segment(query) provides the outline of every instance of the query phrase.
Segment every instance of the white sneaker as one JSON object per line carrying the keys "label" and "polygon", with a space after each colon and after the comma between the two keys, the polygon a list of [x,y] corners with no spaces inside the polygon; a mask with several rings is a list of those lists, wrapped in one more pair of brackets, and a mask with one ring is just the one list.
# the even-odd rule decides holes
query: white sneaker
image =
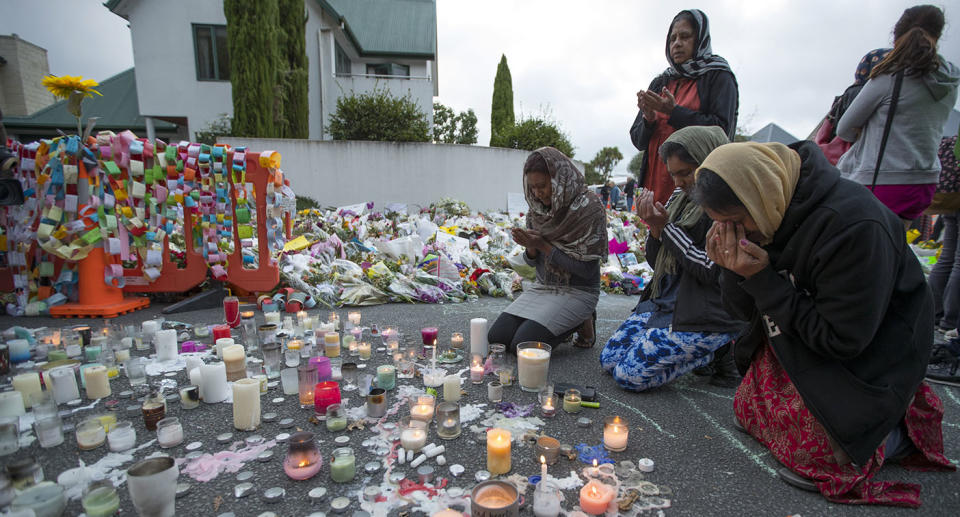
{"label": "white sneaker", "polygon": [[951,339],[960,337],[960,333],[958,333],[958,329],[953,329],[946,331],[944,335],[947,339]]}

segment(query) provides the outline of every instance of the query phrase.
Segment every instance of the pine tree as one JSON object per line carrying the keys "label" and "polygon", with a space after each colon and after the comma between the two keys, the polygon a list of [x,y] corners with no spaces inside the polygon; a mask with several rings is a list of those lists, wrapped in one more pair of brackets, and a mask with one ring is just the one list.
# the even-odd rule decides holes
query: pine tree
{"label": "pine tree", "polygon": [[510,72],[505,55],[502,55],[495,78],[492,100],[491,121],[491,135],[490,146],[504,146],[503,135],[514,125],[515,119],[514,115],[512,81]]}
{"label": "pine tree", "polygon": [[284,138],[308,138],[309,132],[308,75],[308,60],[305,47],[305,28],[307,19],[304,10],[303,0],[278,0],[280,19],[279,49],[283,56],[281,68],[283,109],[280,136]]}
{"label": "pine tree", "polygon": [[280,126],[277,121],[282,118],[282,96],[278,82],[281,68],[278,40],[279,10],[277,0],[224,0],[224,12],[227,22],[227,38],[234,113],[232,130],[235,136],[261,137],[280,137]]}

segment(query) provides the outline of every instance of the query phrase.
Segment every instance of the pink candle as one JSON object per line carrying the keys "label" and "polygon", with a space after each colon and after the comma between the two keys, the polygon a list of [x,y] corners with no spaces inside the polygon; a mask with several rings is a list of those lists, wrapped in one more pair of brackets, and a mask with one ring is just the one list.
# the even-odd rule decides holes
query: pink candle
{"label": "pink candle", "polygon": [[317,384],[314,391],[315,411],[316,415],[325,415],[327,407],[332,404],[337,404],[341,403],[341,395],[339,385],[336,381],[325,381]]}
{"label": "pink candle", "polygon": [[605,513],[615,494],[613,488],[594,479],[589,481],[580,491],[580,505],[582,510],[588,514],[599,515]]}
{"label": "pink candle", "polygon": [[427,327],[421,329],[422,341],[424,345],[432,345],[436,344],[438,336],[438,328],[434,327]]}

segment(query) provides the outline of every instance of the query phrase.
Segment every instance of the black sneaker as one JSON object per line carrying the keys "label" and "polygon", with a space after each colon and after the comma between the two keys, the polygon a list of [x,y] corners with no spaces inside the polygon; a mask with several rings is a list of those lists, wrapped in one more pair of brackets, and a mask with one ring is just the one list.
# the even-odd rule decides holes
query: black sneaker
{"label": "black sneaker", "polygon": [[960,345],[957,340],[954,339],[949,341],[945,344],[936,346],[933,351],[926,372],[926,379],[930,382],[954,386],[960,386],[960,354],[957,349]]}
{"label": "black sneaker", "polygon": [[733,344],[732,342],[725,345],[716,351],[714,359],[710,364],[714,370],[710,378],[709,383],[714,386],[725,388],[737,388],[742,380],[735,363],[733,349]]}

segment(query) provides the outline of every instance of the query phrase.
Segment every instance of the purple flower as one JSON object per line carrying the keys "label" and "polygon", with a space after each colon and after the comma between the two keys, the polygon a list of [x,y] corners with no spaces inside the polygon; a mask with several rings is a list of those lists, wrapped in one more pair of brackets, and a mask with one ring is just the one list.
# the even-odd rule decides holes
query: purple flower
{"label": "purple flower", "polygon": [[530,416],[534,409],[534,404],[524,405],[520,405],[509,402],[501,402],[497,404],[497,410],[509,418],[524,417]]}
{"label": "purple flower", "polygon": [[599,464],[609,463],[614,465],[615,461],[608,456],[603,445],[589,446],[584,443],[581,443],[575,447],[578,453],[578,460],[586,464],[592,465],[594,460]]}

